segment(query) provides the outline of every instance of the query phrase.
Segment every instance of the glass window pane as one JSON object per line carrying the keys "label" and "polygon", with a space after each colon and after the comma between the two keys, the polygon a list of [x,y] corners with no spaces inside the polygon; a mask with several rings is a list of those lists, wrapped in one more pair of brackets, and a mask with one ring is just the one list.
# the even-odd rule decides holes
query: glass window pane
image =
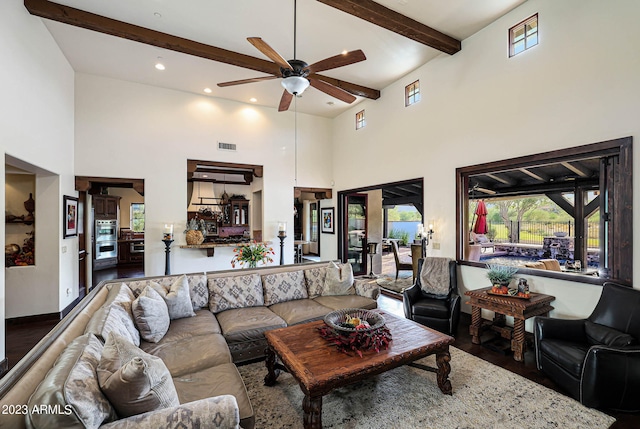
{"label": "glass window pane", "polygon": [[537,44],[538,42],[538,36],[536,32],[535,34],[527,38],[526,42],[527,48],[531,47]]}
{"label": "glass window pane", "polygon": [[515,43],[513,48],[514,50],[514,55],[524,51],[525,48],[524,41],[519,41],[521,42]]}

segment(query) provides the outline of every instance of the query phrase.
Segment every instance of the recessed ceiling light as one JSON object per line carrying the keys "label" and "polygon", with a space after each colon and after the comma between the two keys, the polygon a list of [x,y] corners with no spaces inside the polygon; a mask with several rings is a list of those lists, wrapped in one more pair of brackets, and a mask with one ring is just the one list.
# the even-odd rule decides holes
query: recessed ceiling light
{"label": "recessed ceiling light", "polygon": [[253,103],[257,102],[257,99],[252,97],[249,101]]}
{"label": "recessed ceiling light", "polygon": [[332,101],[328,101],[326,104],[330,106],[333,106],[335,103]]}
{"label": "recessed ceiling light", "polygon": [[156,18],[160,18],[162,17],[161,13],[157,12],[153,12],[155,13],[153,14]]}
{"label": "recessed ceiling light", "polygon": [[207,87],[208,88],[204,88],[204,92],[207,93],[212,93],[212,90],[211,89]]}
{"label": "recessed ceiling light", "polygon": [[159,70],[165,70],[165,66],[161,63],[156,63],[155,66],[156,69]]}
{"label": "recessed ceiling light", "polygon": [[208,178],[208,175],[207,174],[203,174],[202,177],[204,178]]}
{"label": "recessed ceiling light", "polygon": [[343,50],[342,53],[342,55],[346,55],[348,52],[347,50]]}

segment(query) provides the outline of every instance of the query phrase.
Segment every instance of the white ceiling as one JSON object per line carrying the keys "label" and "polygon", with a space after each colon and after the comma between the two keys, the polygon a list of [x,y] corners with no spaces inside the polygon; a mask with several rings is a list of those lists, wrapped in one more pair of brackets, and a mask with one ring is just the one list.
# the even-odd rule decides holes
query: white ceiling
{"label": "white ceiling", "polygon": [[[265,76],[258,72],[179,53],[51,21],[43,20],[75,71],[205,95],[203,89],[212,88],[211,96],[249,103],[250,98],[255,97],[259,105],[277,108],[283,90],[279,79],[223,88],[215,86],[220,82]],[[293,59],[293,0],[57,0],[62,4],[122,21],[263,59],[267,59],[247,41],[247,37],[260,37],[287,59]],[[297,57],[310,64],[348,50],[362,49],[367,57],[366,61],[321,73],[328,76],[379,90],[439,55],[438,51],[314,0],[297,0]],[[377,0],[378,3],[459,40],[464,40],[526,0]],[[297,101],[297,111],[332,118],[347,109],[349,105],[310,87]],[[159,57],[166,67],[164,71],[154,69]]]}

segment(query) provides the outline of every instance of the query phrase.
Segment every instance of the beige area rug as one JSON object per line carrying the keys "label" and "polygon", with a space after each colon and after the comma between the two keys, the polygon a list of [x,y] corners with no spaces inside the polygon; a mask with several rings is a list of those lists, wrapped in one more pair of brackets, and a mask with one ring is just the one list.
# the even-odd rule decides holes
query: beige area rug
{"label": "beige area rug", "polygon": [[401,271],[397,280],[395,278],[395,273],[391,276],[382,276],[377,279],[377,284],[381,287],[398,293],[402,293],[404,289],[410,288],[413,284],[413,276],[411,272],[405,273]]}
{"label": "beige area rug", "polygon": [[[616,419],[601,412],[582,406],[579,402],[455,348],[451,348],[451,379],[453,396],[445,395],[438,389],[434,373],[406,366],[400,367],[349,386],[335,390],[323,397],[322,428],[349,429],[387,429],[422,428],[445,429],[541,429],[557,428],[568,429],[608,428]],[[254,408],[257,429],[302,428],[303,417],[302,406],[303,395],[299,386],[289,373],[281,373],[274,387],[265,387],[263,381],[266,371],[264,361],[239,367]],[[435,358],[431,356],[417,361],[435,367]]]}

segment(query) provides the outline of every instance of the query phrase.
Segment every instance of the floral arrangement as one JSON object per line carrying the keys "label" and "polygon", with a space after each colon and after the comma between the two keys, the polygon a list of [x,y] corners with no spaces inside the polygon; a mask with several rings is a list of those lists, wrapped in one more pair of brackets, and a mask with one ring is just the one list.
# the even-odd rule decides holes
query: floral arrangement
{"label": "floral arrangement", "polygon": [[267,244],[254,241],[249,244],[242,244],[233,249],[234,255],[231,261],[232,268],[235,268],[236,264],[243,266],[246,264],[249,268],[255,268],[260,261],[264,264],[274,261],[270,255],[274,255],[275,253],[272,247],[267,246]]}
{"label": "floral arrangement", "polygon": [[374,350],[378,353],[381,349],[388,350],[389,343],[392,339],[391,331],[385,326],[371,330],[358,330],[351,332],[339,332],[328,326],[323,326],[318,328],[320,335],[328,341],[336,345],[338,351],[348,354],[353,351],[361,358],[363,350]]}

